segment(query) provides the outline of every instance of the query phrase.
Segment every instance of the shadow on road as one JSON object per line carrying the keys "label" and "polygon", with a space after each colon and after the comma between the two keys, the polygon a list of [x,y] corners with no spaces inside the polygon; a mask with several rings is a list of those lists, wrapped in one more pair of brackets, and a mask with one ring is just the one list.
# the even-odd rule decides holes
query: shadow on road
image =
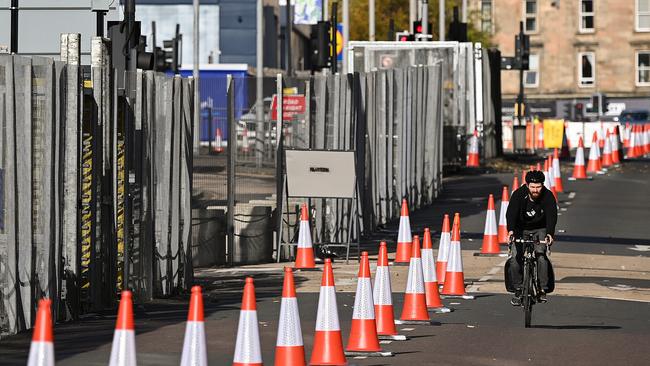
{"label": "shadow on road", "polygon": [[593,325],[532,325],[531,328],[548,329],[571,330],[606,330],[621,329],[621,326]]}
{"label": "shadow on road", "polygon": [[627,245],[625,246],[646,245],[650,245],[650,240],[646,239],[634,238],[627,238],[605,237],[589,236],[567,235],[557,235],[557,240],[560,242],[583,243],[600,244]]}

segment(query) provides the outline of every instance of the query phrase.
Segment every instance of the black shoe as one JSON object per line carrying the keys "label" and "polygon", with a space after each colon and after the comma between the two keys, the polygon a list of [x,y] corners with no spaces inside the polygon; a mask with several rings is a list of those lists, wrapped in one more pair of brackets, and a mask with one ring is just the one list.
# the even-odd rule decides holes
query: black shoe
{"label": "black shoe", "polygon": [[546,303],[548,301],[545,292],[540,292],[538,295],[538,301],[541,303]]}
{"label": "black shoe", "polygon": [[522,303],[520,297],[514,296],[510,301],[511,305],[516,306],[521,306]]}

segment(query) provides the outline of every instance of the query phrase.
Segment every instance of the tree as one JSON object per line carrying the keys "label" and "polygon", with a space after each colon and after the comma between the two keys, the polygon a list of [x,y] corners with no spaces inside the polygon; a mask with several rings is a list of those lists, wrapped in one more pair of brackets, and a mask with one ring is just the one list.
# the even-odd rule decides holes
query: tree
{"label": "tree", "polygon": [[[409,0],[375,0],[376,16],[375,14],[376,28],[376,40],[380,41],[393,40],[388,38],[389,34],[389,28],[391,19],[394,21],[394,32],[409,30]],[[368,0],[350,0],[350,40],[368,40]],[[490,34],[482,31],[477,25],[480,25],[480,12],[470,12],[468,18],[468,37],[471,42],[481,42],[485,48],[490,45]],[[438,2],[435,0],[429,0],[429,8],[428,17],[433,29],[428,32],[433,35],[434,40],[438,39]],[[457,6],[461,7],[461,0],[445,0],[445,6],[446,30],[448,28],[453,16],[453,7]],[[339,20],[342,20],[341,8],[339,5]]]}

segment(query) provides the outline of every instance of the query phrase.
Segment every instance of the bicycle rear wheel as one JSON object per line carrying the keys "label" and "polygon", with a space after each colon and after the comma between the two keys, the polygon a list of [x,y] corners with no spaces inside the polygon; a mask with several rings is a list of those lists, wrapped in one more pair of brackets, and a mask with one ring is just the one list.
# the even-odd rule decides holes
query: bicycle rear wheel
{"label": "bicycle rear wheel", "polygon": [[529,262],[525,260],[523,275],[524,275],[523,282],[523,302],[525,326],[527,328],[529,328],[531,323],[532,313],[533,299],[532,301],[533,293],[533,278],[532,273]]}

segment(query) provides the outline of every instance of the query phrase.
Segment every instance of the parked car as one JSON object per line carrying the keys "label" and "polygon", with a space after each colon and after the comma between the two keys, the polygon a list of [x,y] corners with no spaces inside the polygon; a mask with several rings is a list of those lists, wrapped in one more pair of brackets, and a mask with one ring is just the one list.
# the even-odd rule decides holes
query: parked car
{"label": "parked car", "polygon": [[617,121],[622,124],[628,123],[637,124],[648,123],[650,115],[650,111],[646,110],[624,110],[618,117]]}

